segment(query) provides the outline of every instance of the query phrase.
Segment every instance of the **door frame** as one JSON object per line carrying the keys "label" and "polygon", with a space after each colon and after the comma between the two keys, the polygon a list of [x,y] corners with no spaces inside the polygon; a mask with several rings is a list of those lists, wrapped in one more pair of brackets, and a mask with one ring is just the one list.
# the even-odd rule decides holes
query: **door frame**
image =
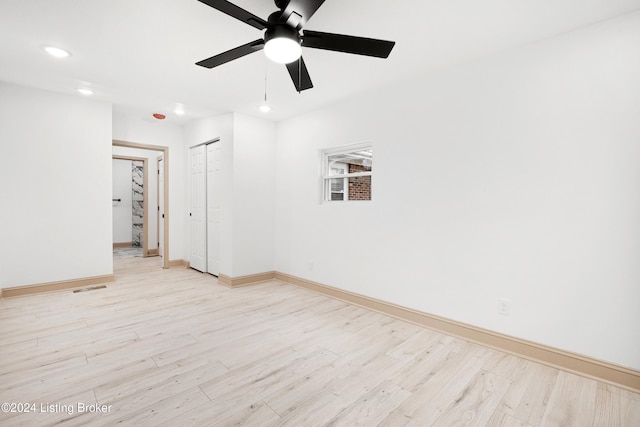
{"label": "door frame", "polygon": [[142,241],[143,257],[149,257],[148,236],[148,217],[149,213],[148,200],[148,158],[122,155],[112,155],[112,159],[116,160],[135,161],[139,161],[143,162],[143,232]]}
{"label": "door frame", "polygon": [[[160,205],[160,162],[163,161],[163,174],[164,172],[164,160],[162,155],[158,155],[156,159],[156,168],[157,172],[156,176],[157,180],[157,184],[156,188],[157,192],[157,206],[158,204],[157,211],[157,247],[157,253],[160,257],[160,225],[161,221],[160,220],[165,218],[161,218]],[[165,184],[163,175],[163,189]],[[165,204],[163,199],[163,212],[164,210],[164,204]],[[163,243],[163,255],[164,253],[164,241]],[[163,193],[164,196],[164,190]]]}
{"label": "door frame", "polygon": [[166,146],[150,145],[131,142],[118,140],[112,140],[112,146],[149,150],[152,151],[159,151],[163,152],[164,164],[164,204],[165,202],[164,210],[165,214],[164,229],[164,245],[163,268],[168,269],[170,268],[169,252],[169,167],[168,169],[169,161],[169,147]]}

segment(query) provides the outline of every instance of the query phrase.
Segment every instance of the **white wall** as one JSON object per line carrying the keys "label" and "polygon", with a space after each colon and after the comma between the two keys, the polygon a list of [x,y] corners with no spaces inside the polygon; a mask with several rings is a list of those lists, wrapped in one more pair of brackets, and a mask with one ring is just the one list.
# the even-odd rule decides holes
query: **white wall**
{"label": "white wall", "polygon": [[220,273],[232,277],[274,271],[275,173],[275,124],[266,120],[237,114],[229,114],[193,121],[185,124],[185,159],[191,147],[220,137],[223,168],[221,190],[221,200]]}
{"label": "white wall", "polygon": [[[182,126],[173,123],[168,120],[159,121],[150,117],[149,119],[141,119],[135,116],[114,113],[113,120],[113,139],[141,144],[163,146],[169,147],[169,177],[168,181],[169,189],[169,260],[185,259],[187,255],[184,251],[185,243],[185,207],[186,199],[184,191],[186,171],[184,167]],[[127,154],[143,158],[145,151],[150,159],[149,166],[151,170],[155,170],[156,163],[155,159],[161,152],[141,150],[114,148],[113,153],[122,154]],[[150,230],[156,228],[154,209],[149,209],[151,219]],[[149,174],[149,181],[155,181],[153,174]],[[150,244],[149,249],[153,248],[154,244]],[[156,188],[153,182],[148,183]]]}
{"label": "white wall", "polygon": [[112,199],[120,199],[119,203],[112,201],[113,223],[113,243],[123,243],[132,242],[132,163],[130,160],[112,159],[112,186],[113,190],[112,195]]}
{"label": "white wall", "polygon": [[262,119],[236,114],[235,119],[233,199],[234,212],[233,235],[233,277],[259,273],[274,271],[275,254],[275,168],[276,126],[271,122]]}
{"label": "white wall", "polygon": [[112,274],[111,137],[111,105],[74,96],[62,95],[0,82],[0,190],[2,207],[0,213],[0,287],[9,287],[75,279]]}
{"label": "white wall", "polygon": [[[276,270],[492,330],[639,369],[640,365],[640,94],[640,16],[637,13],[447,71],[432,74],[278,124]],[[319,149],[367,140],[374,143],[373,201],[347,204],[319,204]],[[511,316],[498,315],[498,298],[511,299]]]}

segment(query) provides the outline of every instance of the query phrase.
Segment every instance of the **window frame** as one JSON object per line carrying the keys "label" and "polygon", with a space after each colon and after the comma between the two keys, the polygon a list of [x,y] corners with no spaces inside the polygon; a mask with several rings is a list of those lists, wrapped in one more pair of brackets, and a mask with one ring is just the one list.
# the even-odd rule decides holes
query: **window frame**
{"label": "window frame", "polygon": [[[331,165],[327,164],[327,166],[330,171],[336,169],[341,169],[343,173],[333,175],[329,174],[333,178],[328,178],[328,182],[325,181],[326,191],[325,197],[327,201],[349,201],[349,191],[348,178],[345,177],[348,173],[348,164],[343,162],[337,162]],[[342,180],[342,191],[340,192],[333,189],[333,180]],[[334,199],[332,194],[342,194],[343,199]]]}
{"label": "window frame", "polygon": [[[367,150],[371,150],[372,154],[372,164],[373,162],[373,144],[370,142],[361,143],[329,148],[321,150],[321,203],[370,202],[373,198],[373,171],[347,173],[338,175],[336,174],[331,174],[331,166],[329,162],[330,157],[343,154],[349,154],[355,152]],[[364,177],[366,176],[371,177],[371,197],[367,200],[348,200],[349,188],[349,178]],[[331,189],[331,183],[333,179],[343,179],[345,189],[343,193],[347,198],[343,200],[331,200],[331,194],[334,193]]]}

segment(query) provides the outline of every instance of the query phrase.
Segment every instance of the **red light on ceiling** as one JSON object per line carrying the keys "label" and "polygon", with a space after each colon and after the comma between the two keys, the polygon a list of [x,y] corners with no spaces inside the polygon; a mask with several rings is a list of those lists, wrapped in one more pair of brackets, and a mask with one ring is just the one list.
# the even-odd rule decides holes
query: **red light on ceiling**
{"label": "red light on ceiling", "polygon": [[165,115],[157,113],[155,113],[154,112],[153,117],[159,120],[163,120],[167,117]]}

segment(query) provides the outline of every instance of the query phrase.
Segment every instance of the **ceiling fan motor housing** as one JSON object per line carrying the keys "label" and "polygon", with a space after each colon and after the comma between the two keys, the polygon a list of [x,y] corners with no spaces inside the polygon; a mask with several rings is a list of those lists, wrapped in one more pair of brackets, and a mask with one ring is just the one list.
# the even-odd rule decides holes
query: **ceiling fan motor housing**
{"label": "ceiling fan motor housing", "polygon": [[271,40],[277,38],[285,38],[293,40],[300,43],[300,38],[297,30],[294,29],[285,24],[278,23],[267,28],[264,35],[264,40],[266,44]]}
{"label": "ceiling fan motor housing", "polygon": [[284,10],[285,9],[289,2],[289,0],[274,0],[275,6],[282,10]]}

